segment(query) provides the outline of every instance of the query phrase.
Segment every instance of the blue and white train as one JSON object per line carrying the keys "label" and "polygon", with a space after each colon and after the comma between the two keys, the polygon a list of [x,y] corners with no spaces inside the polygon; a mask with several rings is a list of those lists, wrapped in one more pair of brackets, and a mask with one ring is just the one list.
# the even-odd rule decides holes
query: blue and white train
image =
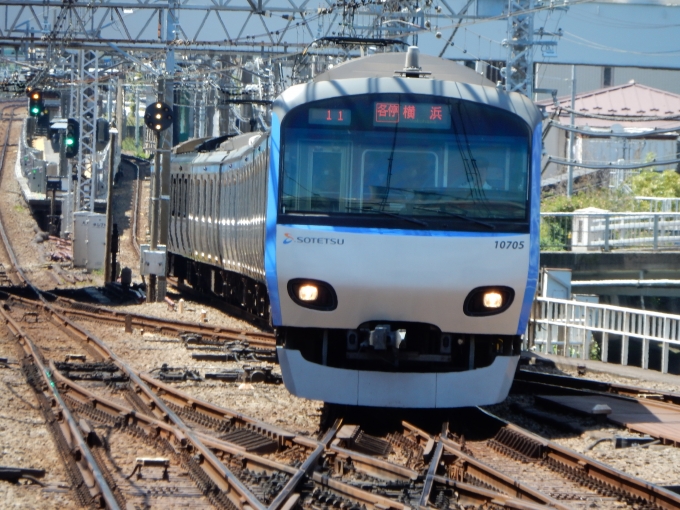
{"label": "blue and white train", "polygon": [[176,148],[172,164],[168,272],[204,292],[211,293],[270,320],[277,332],[279,360],[286,388],[297,396],[338,404],[420,408],[447,408],[492,404],[505,400],[512,382],[536,286],[538,270],[541,131],[541,113],[525,95],[504,92],[472,70],[450,61],[422,55],[418,64],[416,48],[404,59],[404,54],[379,54],[347,62],[317,76],[313,82],[289,88],[273,103],[270,132],[188,142]]}

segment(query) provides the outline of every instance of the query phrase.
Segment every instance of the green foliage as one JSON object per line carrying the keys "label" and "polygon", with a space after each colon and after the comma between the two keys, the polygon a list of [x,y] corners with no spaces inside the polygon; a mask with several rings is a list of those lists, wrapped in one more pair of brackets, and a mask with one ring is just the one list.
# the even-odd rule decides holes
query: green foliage
{"label": "green foliage", "polygon": [[122,153],[128,154],[142,158],[146,159],[149,155],[140,147],[135,147],[135,138],[125,138],[122,143]]}
{"label": "green foliage", "polygon": [[557,195],[543,198],[541,205],[541,212],[573,212],[576,210],[590,207],[594,207],[614,212],[635,211],[640,209],[640,205],[635,201],[634,196],[623,191],[600,188],[577,193],[570,197],[563,195]]}
{"label": "green foliage", "polygon": [[[568,197],[563,195],[558,195],[546,197],[541,202],[541,212],[571,213],[577,210],[592,207],[614,212],[631,211],[641,210],[645,206],[635,201],[634,196],[621,191],[600,188],[581,192]],[[541,221],[540,234],[540,250],[545,251],[560,251],[568,248],[571,243],[572,222],[570,217],[543,217]]]}
{"label": "green foliage", "polygon": [[[644,169],[638,174],[628,179],[625,186],[615,190],[607,188],[590,188],[575,194],[571,197],[564,195],[543,195],[541,203],[541,212],[554,213],[571,213],[577,210],[591,207],[613,212],[649,212],[649,202],[635,200],[636,196],[667,198],[680,197],[680,174],[671,170],[658,172],[653,168]],[[570,249],[571,241],[572,224],[570,217],[548,217],[541,218],[540,235],[540,250],[545,251]],[[654,161],[656,155],[650,152],[645,159],[649,162]]]}
{"label": "green foliage", "polygon": [[599,343],[597,343],[593,338],[590,344],[590,346],[589,359],[592,360],[601,361],[601,347]]}
{"label": "green foliage", "polygon": [[630,179],[630,186],[633,192],[636,196],[655,197],[665,197],[669,198],[680,197],[680,175],[672,170],[667,170],[662,172],[658,172],[651,170],[645,170]]}

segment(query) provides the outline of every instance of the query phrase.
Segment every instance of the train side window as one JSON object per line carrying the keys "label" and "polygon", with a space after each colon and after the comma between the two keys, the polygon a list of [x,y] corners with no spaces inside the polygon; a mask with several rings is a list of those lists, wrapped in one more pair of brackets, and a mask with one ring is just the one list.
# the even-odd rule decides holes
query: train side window
{"label": "train side window", "polygon": [[203,210],[201,216],[202,220],[203,218],[204,220],[207,215],[206,210],[208,203],[207,205],[206,194],[206,183],[205,179],[202,179],[201,182],[201,192],[202,190],[201,197],[202,198],[201,202],[203,205]]}
{"label": "train side window", "polygon": [[177,197],[177,179],[175,176],[172,181],[172,186],[173,192],[171,196],[171,217],[175,217],[175,212]]}
{"label": "train side window", "polygon": [[200,181],[197,176],[193,176],[192,183],[193,188],[192,197],[193,201],[191,205],[192,214],[195,220],[199,217],[200,210],[199,209],[200,187]]}
{"label": "train side window", "polygon": [[188,193],[188,180],[185,176],[184,181],[184,191],[183,195],[184,199],[183,210],[183,215],[185,219],[187,217],[187,213],[188,207],[187,208]]}
{"label": "train side window", "polygon": [[176,209],[176,216],[180,218],[182,217],[182,206],[183,200],[182,201],[183,194],[182,177],[181,173],[177,179],[177,186]]}
{"label": "train side window", "polygon": [[[207,211],[211,220],[211,222],[214,216],[214,206],[216,202],[214,196],[214,181],[212,177],[209,182],[209,195],[208,193],[209,199],[210,209]],[[208,207],[207,204],[206,207]]]}

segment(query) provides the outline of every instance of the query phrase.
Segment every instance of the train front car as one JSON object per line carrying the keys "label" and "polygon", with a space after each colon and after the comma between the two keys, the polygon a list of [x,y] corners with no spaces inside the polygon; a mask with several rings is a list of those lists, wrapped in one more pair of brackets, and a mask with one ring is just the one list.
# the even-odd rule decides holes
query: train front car
{"label": "train front car", "polygon": [[338,404],[422,408],[474,406],[497,403],[507,396],[519,357],[520,337],[525,330],[535,290],[538,268],[539,167],[541,147],[540,113],[527,97],[500,91],[489,81],[461,65],[422,55],[419,66],[402,69],[404,54],[384,54],[346,63],[317,78],[314,83],[290,87],[273,105],[265,266],[273,323],[277,328],[279,358],[286,386],[294,395]]}

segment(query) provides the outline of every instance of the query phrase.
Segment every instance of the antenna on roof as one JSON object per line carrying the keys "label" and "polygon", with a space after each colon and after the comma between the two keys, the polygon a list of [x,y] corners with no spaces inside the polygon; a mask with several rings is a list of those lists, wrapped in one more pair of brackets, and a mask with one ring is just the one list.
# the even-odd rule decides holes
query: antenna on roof
{"label": "antenna on roof", "polygon": [[419,48],[416,46],[409,46],[406,54],[404,70],[399,71],[395,71],[395,74],[400,74],[406,77],[415,78],[431,74],[431,72],[423,72],[419,66]]}

